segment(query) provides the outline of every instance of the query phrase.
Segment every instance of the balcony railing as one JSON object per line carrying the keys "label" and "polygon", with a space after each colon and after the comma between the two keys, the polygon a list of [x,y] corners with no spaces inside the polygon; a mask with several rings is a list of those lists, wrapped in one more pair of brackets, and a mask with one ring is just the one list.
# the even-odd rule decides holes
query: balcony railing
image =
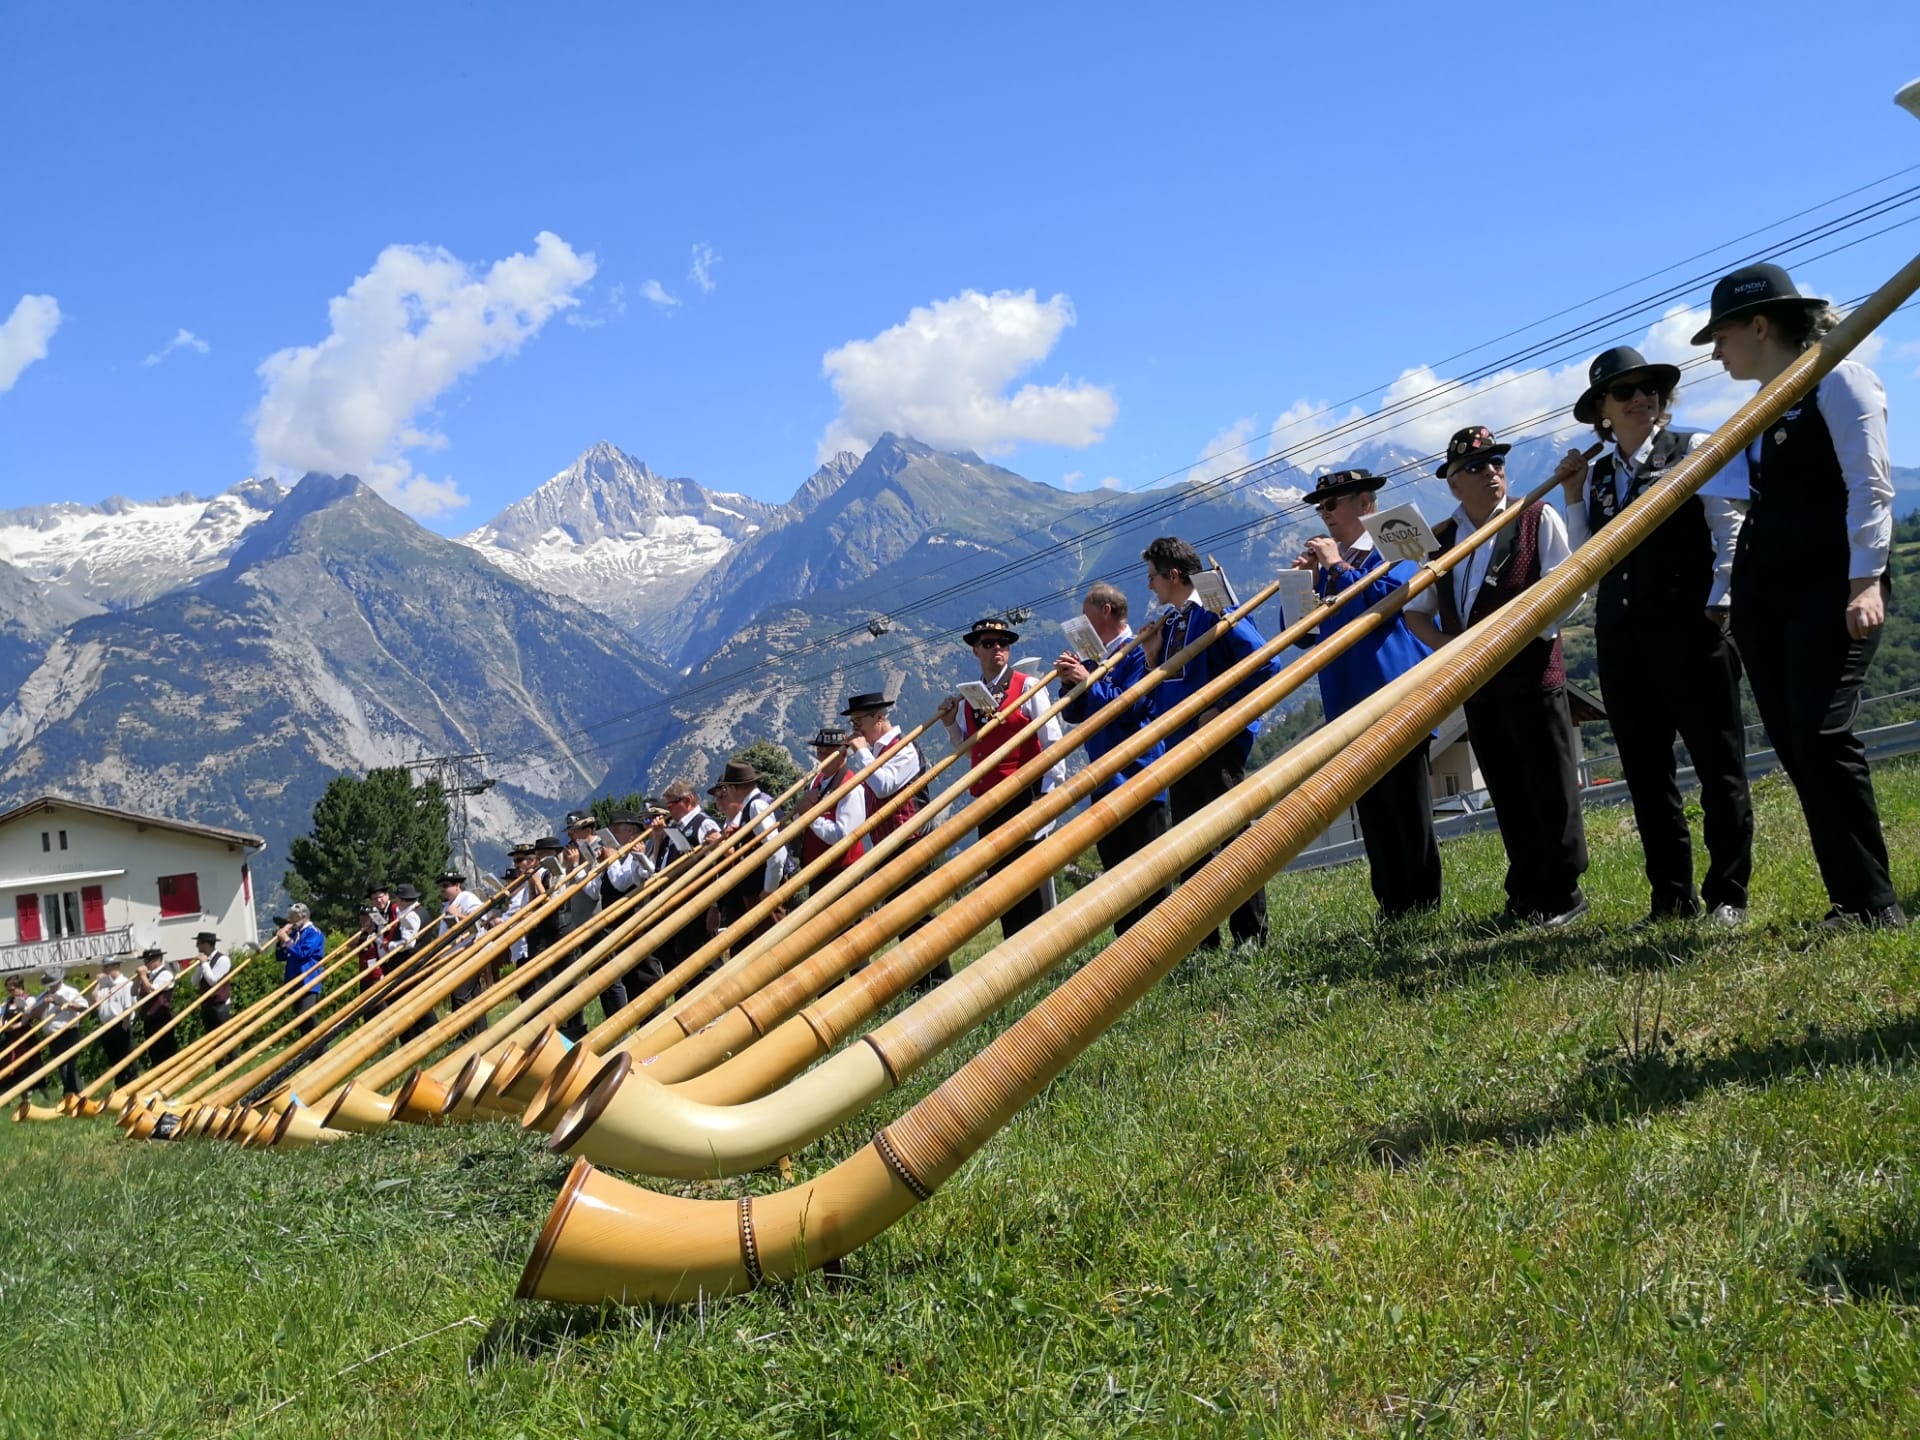
{"label": "balcony railing", "polygon": [[34,942],[0,946],[0,973],[40,969],[46,967],[84,964],[111,955],[125,954],[131,948],[131,926],[123,926],[95,933],[68,936]]}

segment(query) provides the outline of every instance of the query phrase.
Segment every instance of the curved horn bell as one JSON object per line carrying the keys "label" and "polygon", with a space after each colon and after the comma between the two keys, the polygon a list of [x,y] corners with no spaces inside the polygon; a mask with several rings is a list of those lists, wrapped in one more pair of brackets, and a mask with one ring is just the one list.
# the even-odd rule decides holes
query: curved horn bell
{"label": "curved horn bell", "polygon": [[737,1174],[760,1167],[796,1150],[795,1135],[810,1140],[849,1120],[893,1088],[894,1082],[872,1046],[861,1044],[843,1051],[773,1096],[739,1105],[710,1107],[684,1097],[634,1067],[630,1057],[621,1053],[601,1067],[584,1095],[564,1112],[549,1148],[640,1174],[687,1179]]}
{"label": "curved horn bell", "polygon": [[393,1122],[393,1099],[351,1081],[340,1092],[324,1117],[326,1127],[357,1133],[372,1133]]}
{"label": "curved horn bell", "polygon": [[766,1279],[786,1279],[851,1252],[909,1211],[919,1200],[870,1145],[823,1177],[793,1190],[736,1202],[692,1200],[657,1194],[605,1176],[584,1159],[576,1162],[545,1225],[516,1290],[517,1298],[582,1303],[672,1303],[745,1290]]}

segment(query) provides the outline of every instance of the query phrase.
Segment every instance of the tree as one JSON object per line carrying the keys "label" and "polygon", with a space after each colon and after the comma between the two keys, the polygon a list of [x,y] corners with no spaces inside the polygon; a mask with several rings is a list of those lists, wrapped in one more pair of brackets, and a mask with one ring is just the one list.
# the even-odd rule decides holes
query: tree
{"label": "tree", "polygon": [[644,816],[649,802],[646,796],[639,792],[632,792],[623,796],[602,796],[594,798],[588,806],[602,830],[609,825],[611,816],[618,810]]}
{"label": "tree", "polygon": [[803,771],[787,751],[770,740],[754,741],[732,757],[752,764],[761,775],[760,787],[771,796],[778,797],[799,780]]}
{"label": "tree", "polygon": [[426,894],[433,894],[432,881],[449,865],[448,805],[438,780],[418,781],[405,767],[375,768],[363,779],[343,775],[331,780],[314,809],[311,833],[294,840],[288,850],[293,868],[282,881],[291,895],[311,908],[315,922],[328,929],[344,929],[352,923],[369,887],[410,882]]}

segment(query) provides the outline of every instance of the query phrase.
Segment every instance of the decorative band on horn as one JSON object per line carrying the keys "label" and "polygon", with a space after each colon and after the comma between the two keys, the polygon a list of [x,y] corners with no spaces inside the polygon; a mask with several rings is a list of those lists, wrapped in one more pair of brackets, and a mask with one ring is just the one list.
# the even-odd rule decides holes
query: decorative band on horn
{"label": "decorative band on horn", "polygon": [[876,1133],[874,1143],[877,1152],[889,1170],[918,1200],[925,1202],[931,1198],[932,1192],[908,1167],[884,1129]]}
{"label": "decorative band on horn", "polygon": [[764,1281],[752,1219],[752,1203],[750,1197],[740,1197],[737,1207],[738,1224],[742,1262],[752,1286],[759,1287]]}

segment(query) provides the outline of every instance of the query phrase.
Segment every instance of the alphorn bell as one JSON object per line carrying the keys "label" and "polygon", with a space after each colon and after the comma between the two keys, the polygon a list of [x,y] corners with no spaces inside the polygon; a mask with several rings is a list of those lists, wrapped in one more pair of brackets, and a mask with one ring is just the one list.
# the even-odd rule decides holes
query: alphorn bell
{"label": "alphorn bell", "polygon": [[[523,1298],[632,1303],[685,1301],[791,1276],[846,1254],[925,1199],[1191,948],[1415,744],[1663,522],[1715,472],[1798,399],[1920,286],[1919,255],[1853,314],[1801,356],[1569,560],[1420,665],[1273,762],[1302,772],[1299,785],[1180,890],[1052,992],[854,1157],[804,1187],[733,1203],[686,1200],[629,1186],[577,1161],[535,1247],[517,1292]],[[1253,808],[1236,788],[1215,805]],[[1117,868],[1117,876],[1142,869],[1138,854]]]}

